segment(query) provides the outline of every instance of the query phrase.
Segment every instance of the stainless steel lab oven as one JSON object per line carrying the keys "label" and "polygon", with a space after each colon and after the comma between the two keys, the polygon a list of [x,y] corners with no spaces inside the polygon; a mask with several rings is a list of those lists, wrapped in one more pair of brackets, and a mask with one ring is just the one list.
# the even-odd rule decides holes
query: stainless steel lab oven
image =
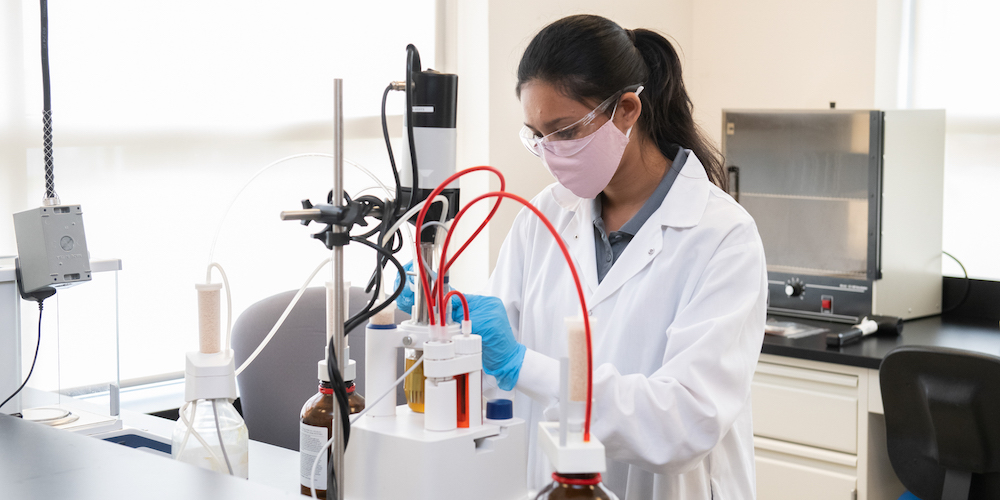
{"label": "stainless steel lab oven", "polygon": [[768,271],[769,313],[820,318],[851,323],[868,314],[892,315],[907,319],[941,313],[941,273],[944,136],[944,110],[853,110],[792,111],[724,110],[722,144],[733,196],[754,217],[764,245]]}

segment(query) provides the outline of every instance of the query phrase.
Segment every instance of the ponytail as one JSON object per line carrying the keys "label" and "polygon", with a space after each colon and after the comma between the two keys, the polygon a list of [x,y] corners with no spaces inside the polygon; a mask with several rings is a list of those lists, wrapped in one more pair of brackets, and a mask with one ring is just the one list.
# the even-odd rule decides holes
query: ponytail
{"label": "ponytail", "polygon": [[721,155],[695,124],[693,117],[693,106],[681,77],[681,64],[679,56],[671,43],[658,33],[645,29],[631,30],[635,46],[645,63],[647,70],[647,82],[640,98],[643,102],[643,110],[639,121],[656,143],[661,152],[671,160],[675,155],[678,145],[692,150],[702,163],[710,181],[722,189],[727,190],[727,178],[723,169]]}
{"label": "ponytail", "polygon": [[679,148],[691,149],[703,164],[711,182],[726,191],[727,178],[723,169],[721,155],[693,122],[693,106],[682,81],[680,59],[672,44],[660,34],[646,29],[626,30],[606,18],[590,15],[577,15],[560,19],[542,29],[529,44],[519,64],[516,91],[519,97],[523,85],[532,80],[542,80],[557,86],[567,95],[581,102],[600,102],[624,88],[642,84],[644,89],[639,96],[643,106],[638,125],[648,133],[664,156],[673,160]]}

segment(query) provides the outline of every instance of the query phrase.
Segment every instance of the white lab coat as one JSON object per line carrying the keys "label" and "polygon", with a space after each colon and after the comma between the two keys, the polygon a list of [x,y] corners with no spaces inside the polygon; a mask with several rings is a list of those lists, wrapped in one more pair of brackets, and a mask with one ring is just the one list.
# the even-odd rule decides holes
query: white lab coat
{"label": "white lab coat", "polygon": [[[548,217],[569,247],[582,283],[593,323],[594,378],[592,432],[605,446],[609,466],[603,481],[626,500],[747,500],[756,497],[751,412],[750,383],[759,356],[766,313],[766,274],[763,248],[753,219],[730,196],[709,182],[701,162],[689,150],[687,161],[661,206],[646,221],[601,283],[597,284],[592,201],[579,198],[555,183],[547,188],[532,202]],[[569,268],[553,237],[534,214],[522,209],[504,243],[486,291],[504,301],[515,336],[528,348],[516,388],[515,413],[529,422],[529,488],[536,490],[550,482],[551,466],[536,445],[537,422],[555,419],[559,383],[558,358],[567,355],[564,317],[580,315],[581,309]]]}

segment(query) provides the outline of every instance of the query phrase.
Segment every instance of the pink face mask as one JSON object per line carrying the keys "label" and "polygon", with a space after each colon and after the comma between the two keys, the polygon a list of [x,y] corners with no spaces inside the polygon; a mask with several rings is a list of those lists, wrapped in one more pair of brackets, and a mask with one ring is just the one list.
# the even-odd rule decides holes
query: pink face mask
{"label": "pink face mask", "polygon": [[542,163],[558,182],[579,197],[590,199],[594,198],[606,188],[618,168],[629,140],[630,129],[624,134],[613,124],[613,117],[591,135],[577,139],[546,142],[542,144],[541,153]]}

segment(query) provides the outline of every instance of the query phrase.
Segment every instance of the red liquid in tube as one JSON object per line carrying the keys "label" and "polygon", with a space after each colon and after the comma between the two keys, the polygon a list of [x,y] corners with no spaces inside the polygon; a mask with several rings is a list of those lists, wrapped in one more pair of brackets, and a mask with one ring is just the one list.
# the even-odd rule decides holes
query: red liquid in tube
{"label": "red liquid in tube", "polygon": [[460,428],[469,428],[469,397],[468,374],[463,374],[455,377],[457,384],[457,426]]}

